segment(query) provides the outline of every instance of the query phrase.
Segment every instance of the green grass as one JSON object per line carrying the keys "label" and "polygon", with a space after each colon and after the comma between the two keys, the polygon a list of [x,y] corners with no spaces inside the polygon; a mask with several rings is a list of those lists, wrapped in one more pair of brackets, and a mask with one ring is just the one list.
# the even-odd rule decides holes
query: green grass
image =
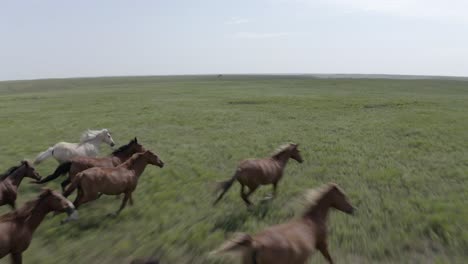
{"label": "green grass", "polygon": [[[25,263],[125,263],[134,257],[157,255],[166,263],[232,263],[232,259],[207,257],[207,253],[215,248],[233,232],[242,231],[253,233],[273,224],[284,222],[302,211],[301,196],[305,190],[332,181],[337,182],[348,194],[358,211],[356,217],[333,212],[330,218],[330,252],[338,263],[462,263],[468,256],[468,82],[441,80],[405,80],[321,79],[281,76],[225,76],[220,79],[207,76],[175,77],[104,78],[0,82],[0,168],[4,170],[25,158],[31,159],[41,151],[61,140],[76,142],[83,130],[89,128],[110,128],[117,145],[123,145],[135,136],[148,148],[158,153],[166,164],[165,168],[148,167],[142,176],[134,196],[135,206],[126,208],[117,219],[105,218],[106,214],[118,208],[121,202],[112,197],[105,197],[80,208],[80,221],[60,226],[59,222],[64,216],[48,216],[36,232],[31,246],[24,254]],[[299,142],[305,161],[302,165],[291,161],[279,186],[279,197],[268,204],[258,205],[259,200],[271,190],[270,186],[263,187],[252,196],[257,205],[253,211],[248,211],[239,197],[239,185],[235,185],[216,208],[211,206],[213,199],[212,182],[229,178],[242,158],[268,156],[278,145],[290,141]],[[40,189],[25,181],[20,189],[19,203],[35,197]],[[50,160],[37,167],[40,173],[47,176],[57,166],[56,161]],[[324,263],[322,256],[315,254],[311,260],[315,263]],[[102,154],[109,154],[110,148],[103,145]],[[59,181],[47,185],[59,190]],[[2,206],[0,214],[10,209]],[[0,263],[9,263],[6,257]]]}

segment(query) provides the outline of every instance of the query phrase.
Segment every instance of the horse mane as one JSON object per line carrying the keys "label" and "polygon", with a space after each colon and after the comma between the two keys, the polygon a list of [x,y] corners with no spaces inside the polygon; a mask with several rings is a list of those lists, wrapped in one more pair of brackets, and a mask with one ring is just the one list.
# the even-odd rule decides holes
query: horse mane
{"label": "horse mane", "polygon": [[287,143],[285,144],[284,144],[278,147],[271,155],[272,157],[276,157],[282,154],[286,151],[290,149],[289,148],[295,143]]}
{"label": "horse mane", "polygon": [[306,213],[313,210],[322,200],[325,196],[327,194],[333,189],[339,187],[335,184],[333,183],[329,183],[320,187],[306,191],[305,196],[305,200],[307,204],[306,208]]}
{"label": "horse mane", "polygon": [[120,165],[117,167],[124,166],[132,165],[135,161],[136,160],[141,156],[145,154],[147,152],[139,152],[141,153],[137,153],[133,154],[130,158]]}
{"label": "horse mane", "polygon": [[23,165],[23,162],[22,164],[14,166],[13,166],[8,169],[2,174],[0,174],[0,181],[2,181],[6,179],[7,177],[13,173]]}
{"label": "horse mane", "polygon": [[47,197],[51,190],[47,189],[43,191],[42,191],[38,198],[35,199],[27,202],[20,208],[10,212],[4,215],[0,216],[0,222],[4,222],[8,221],[15,220],[23,222],[27,220],[32,214],[37,205],[46,197]]}
{"label": "horse mane", "polygon": [[103,132],[107,132],[107,129],[97,130],[93,130],[87,129],[87,130],[83,132],[80,138],[80,143],[83,143],[90,140],[94,139],[98,136]]}
{"label": "horse mane", "polygon": [[128,144],[122,146],[112,152],[112,155],[115,155],[122,152],[126,150],[134,143],[135,143],[135,140],[131,140]]}

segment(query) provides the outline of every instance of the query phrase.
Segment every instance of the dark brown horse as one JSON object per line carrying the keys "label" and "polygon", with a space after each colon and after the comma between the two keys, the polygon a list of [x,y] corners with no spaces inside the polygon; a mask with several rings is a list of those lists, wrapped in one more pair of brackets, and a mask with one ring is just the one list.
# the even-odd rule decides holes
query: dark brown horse
{"label": "dark brown horse", "polygon": [[6,214],[0,217],[0,259],[9,254],[11,255],[12,264],[22,264],[22,254],[29,246],[34,232],[38,227],[48,213],[52,211],[59,212],[67,212],[69,217],[76,217],[76,212],[72,203],[66,199],[59,193],[46,189],[41,193],[37,199],[27,202],[24,206],[19,209]]}
{"label": "dark brown horse", "polygon": [[[240,162],[234,175],[231,179],[220,183],[218,186],[218,190],[222,190],[221,194],[217,198],[214,203],[215,204],[220,200],[232,185],[236,179],[241,185],[241,197],[248,206],[252,204],[248,197],[261,185],[273,184],[273,197],[275,197],[277,192],[277,184],[281,179],[288,160],[291,158],[302,164],[303,160],[298,149],[298,144],[291,143],[280,147],[272,156],[261,159],[247,159]],[[245,190],[245,185],[250,189],[246,194]]]}
{"label": "dark brown horse", "polygon": [[63,195],[66,197],[72,193],[76,189],[78,189],[78,193],[74,204],[77,209],[82,204],[97,199],[101,194],[110,195],[114,195],[125,194],[120,209],[113,215],[117,215],[123,209],[130,198],[137,185],[139,177],[143,172],[147,164],[151,164],[162,168],[164,164],[159,157],[150,151],[147,151],[135,154],[128,160],[119,166],[112,168],[104,168],[96,167],[88,169],[79,173],[73,178],[71,183]]}
{"label": "dark brown horse", "polygon": [[54,173],[35,183],[43,184],[57,178],[61,175],[68,173],[68,178],[61,183],[62,189],[64,191],[66,186],[68,185],[76,174],[89,168],[96,167],[115,167],[121,164],[130,158],[133,154],[146,151],[146,150],[138,141],[136,137],[125,145],[114,151],[111,156],[98,158],[96,157],[80,156],[73,158],[69,161],[61,164],[57,167]]}
{"label": "dark brown horse", "polygon": [[0,181],[0,206],[8,204],[14,209],[16,208],[15,203],[17,196],[17,192],[20,185],[24,177],[28,177],[36,180],[40,180],[41,178],[32,165],[27,161],[22,161],[20,165],[9,168],[6,173],[1,176],[2,181]]}
{"label": "dark brown horse", "polygon": [[329,184],[317,191],[313,191],[313,202],[300,218],[291,221],[284,224],[273,226],[255,235],[251,236],[247,234],[239,234],[230,241],[224,243],[214,254],[233,252],[242,252],[243,264],[305,264],[314,251],[319,250],[329,263],[334,263],[328,251],[327,240],[327,216],[331,207],[349,214],[353,214],[354,208],[349,202],[342,190],[336,184]]}

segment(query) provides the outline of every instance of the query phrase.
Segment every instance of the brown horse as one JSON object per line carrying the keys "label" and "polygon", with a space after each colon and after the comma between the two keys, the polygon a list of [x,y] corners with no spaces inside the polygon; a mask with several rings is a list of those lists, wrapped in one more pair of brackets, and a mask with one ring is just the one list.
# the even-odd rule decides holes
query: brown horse
{"label": "brown horse", "polygon": [[9,168],[6,173],[1,176],[2,180],[0,183],[0,206],[8,204],[14,209],[16,208],[15,201],[16,201],[18,188],[24,177],[28,177],[36,180],[40,180],[41,178],[32,165],[27,161],[22,161],[20,165]]}
{"label": "brown horse", "polygon": [[74,204],[77,209],[82,204],[97,199],[101,194],[112,195],[118,195],[123,193],[125,195],[119,210],[113,215],[117,215],[123,209],[130,198],[137,185],[139,177],[143,172],[147,164],[151,164],[162,168],[164,164],[159,157],[150,151],[147,151],[135,154],[128,160],[119,166],[112,168],[104,168],[96,167],[88,169],[79,173],[73,178],[71,183],[63,195],[66,197],[72,193],[76,189],[78,189],[78,193]]}
{"label": "brown horse", "polygon": [[52,211],[59,212],[67,212],[70,217],[77,217],[75,209],[72,203],[66,199],[59,193],[47,189],[42,191],[42,192],[37,199],[27,202],[24,206],[19,209],[6,214],[0,217],[0,259],[9,254],[11,255],[12,264],[22,264],[22,254],[29,246],[34,232],[38,227],[48,213]]}
{"label": "brown horse", "polygon": [[61,183],[62,189],[64,191],[66,186],[68,185],[76,174],[89,168],[96,167],[115,167],[121,164],[130,158],[133,154],[146,151],[146,150],[143,146],[139,144],[136,137],[127,144],[122,146],[118,149],[113,152],[111,156],[98,158],[96,157],[80,156],[73,158],[69,161],[61,164],[57,167],[54,173],[35,183],[41,184],[45,183],[57,178],[61,175],[68,173],[68,178]]}
{"label": "brown horse", "polygon": [[273,226],[255,235],[251,236],[247,234],[239,234],[230,241],[224,243],[214,254],[225,253],[236,251],[243,254],[243,264],[281,264],[285,263],[292,264],[304,264],[315,250],[319,250],[329,263],[334,263],[328,251],[327,240],[327,218],[330,207],[334,208],[349,214],[353,214],[354,208],[349,202],[342,190],[336,185],[332,183],[314,192],[313,204],[308,208],[300,218],[291,221],[284,224]]}
{"label": "brown horse", "polygon": [[[273,184],[273,192],[272,196],[275,197],[277,192],[277,184],[281,179],[288,160],[291,158],[302,164],[303,160],[298,149],[298,144],[291,143],[281,146],[272,156],[261,159],[247,159],[240,162],[234,175],[232,178],[219,184],[217,189],[222,191],[214,203],[215,204],[220,200],[232,185],[236,179],[241,185],[241,196],[245,203],[249,206],[253,203],[247,198],[261,185]],[[245,190],[245,185],[250,189],[246,194]]]}

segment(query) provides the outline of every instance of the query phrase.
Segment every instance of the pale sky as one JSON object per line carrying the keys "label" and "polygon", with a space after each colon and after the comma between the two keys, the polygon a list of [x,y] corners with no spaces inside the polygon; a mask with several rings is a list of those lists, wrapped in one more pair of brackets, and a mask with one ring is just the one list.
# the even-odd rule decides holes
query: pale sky
{"label": "pale sky", "polygon": [[468,76],[468,0],[234,0],[230,1],[218,0],[84,0],[74,1],[52,0],[1,0],[0,5],[0,80],[96,76],[243,73],[346,73]]}

